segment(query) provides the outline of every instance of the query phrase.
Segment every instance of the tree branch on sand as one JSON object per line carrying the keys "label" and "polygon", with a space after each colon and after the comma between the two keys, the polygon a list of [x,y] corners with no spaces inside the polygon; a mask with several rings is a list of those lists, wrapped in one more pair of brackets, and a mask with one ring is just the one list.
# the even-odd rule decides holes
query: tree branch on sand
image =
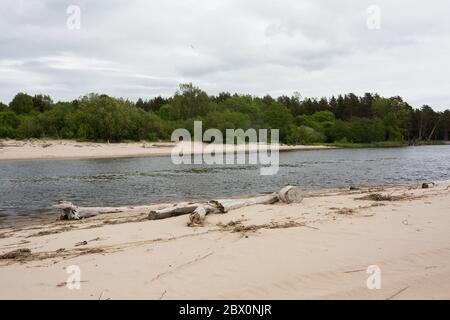
{"label": "tree branch on sand", "polygon": [[300,203],[303,198],[302,192],[296,187],[290,186],[283,188],[279,193],[274,193],[252,197],[236,199],[226,199],[212,200],[206,203],[199,203],[177,204],[171,207],[160,210],[151,211],[148,218],[152,220],[159,219],[163,219],[176,216],[183,214],[189,214],[189,226],[201,225],[208,214],[215,213],[225,213],[229,211],[248,206],[259,204],[272,204],[279,201],[286,203]]}
{"label": "tree branch on sand", "polygon": [[52,207],[59,211],[60,215],[60,220],[78,220],[88,218],[95,216],[99,214],[114,213],[123,212],[123,208],[113,207],[78,207],[72,203],[67,201],[62,201]]}
{"label": "tree branch on sand", "polygon": [[[284,203],[300,203],[303,199],[303,193],[299,188],[292,186],[287,186],[280,190],[279,192],[252,197],[232,199],[219,199],[196,203],[189,202],[177,203],[172,206],[157,210],[149,211],[148,220],[156,220],[185,215],[189,215],[189,220],[188,225],[193,226],[202,224],[208,214],[217,213],[225,213],[229,211],[248,206],[260,204],[272,204],[280,201]],[[72,202],[63,201],[53,207],[60,212],[60,220],[76,220],[93,217],[99,214],[123,212],[123,208],[103,207],[76,207]]]}

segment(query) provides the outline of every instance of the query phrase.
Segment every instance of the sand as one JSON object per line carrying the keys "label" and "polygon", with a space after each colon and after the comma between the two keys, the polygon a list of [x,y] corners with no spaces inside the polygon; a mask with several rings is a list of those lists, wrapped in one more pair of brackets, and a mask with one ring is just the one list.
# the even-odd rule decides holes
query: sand
{"label": "sand", "polygon": [[[309,194],[300,204],[257,205],[235,210],[225,214],[208,216],[204,226],[192,228],[186,225],[188,218],[184,216],[155,221],[145,219],[151,207],[138,207],[123,213],[107,214],[84,220],[67,222],[55,221],[0,230],[0,255],[22,249],[13,259],[0,259],[0,298],[61,299],[322,299],[450,299],[450,182],[438,182],[435,188],[423,189],[418,185],[385,187],[350,191],[346,190],[323,191]],[[377,265],[381,272],[381,289],[367,289],[368,276],[367,267]],[[80,289],[70,290],[66,284],[69,276],[67,272],[75,264],[81,270]],[[377,201],[373,194],[384,194],[383,201]]]}
{"label": "sand", "polygon": [[[170,142],[155,143],[145,142],[113,143],[78,142],[70,140],[29,140],[25,141],[7,140],[0,140],[0,160],[39,160],[62,159],[114,158],[135,157],[163,156],[167,156],[171,154],[173,147],[177,144]],[[332,147],[322,146],[313,146],[297,145],[295,146],[279,145],[279,151],[322,149]],[[245,146],[245,145],[236,146],[236,151],[240,152],[245,151],[256,151],[258,147],[254,144]],[[191,153],[202,153],[205,145],[196,143]],[[234,146],[230,145],[223,145],[222,152],[234,151]],[[221,149],[215,151],[219,153]]]}

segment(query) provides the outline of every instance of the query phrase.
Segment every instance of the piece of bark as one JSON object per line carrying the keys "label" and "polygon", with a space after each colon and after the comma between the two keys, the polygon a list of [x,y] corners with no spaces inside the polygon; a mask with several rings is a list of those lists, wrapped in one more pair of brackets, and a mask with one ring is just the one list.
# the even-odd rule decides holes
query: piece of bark
{"label": "piece of bark", "polygon": [[283,202],[288,204],[295,203],[300,203],[303,199],[304,197],[302,192],[298,187],[292,186],[287,186],[283,188],[282,188],[278,194],[278,196],[279,200]]}

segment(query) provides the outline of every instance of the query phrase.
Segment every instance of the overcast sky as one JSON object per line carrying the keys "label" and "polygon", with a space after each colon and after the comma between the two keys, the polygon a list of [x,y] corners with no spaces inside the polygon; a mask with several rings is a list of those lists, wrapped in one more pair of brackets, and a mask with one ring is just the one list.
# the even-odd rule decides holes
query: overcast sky
{"label": "overcast sky", "polygon": [[[376,92],[386,96],[401,95],[414,106],[428,104],[439,110],[450,108],[450,4],[448,0],[397,0],[393,1],[337,0],[221,0],[178,0],[107,0],[39,0],[0,0],[0,101],[8,103],[18,91],[49,94],[56,100],[73,99],[90,92],[105,93],[113,96],[133,99],[172,95],[180,83],[192,82],[212,95],[224,91],[262,95],[268,93],[276,96],[298,92],[304,97],[318,97],[351,92],[357,93]],[[69,5],[77,5],[81,10],[80,29],[73,29],[75,16],[67,13]]]}

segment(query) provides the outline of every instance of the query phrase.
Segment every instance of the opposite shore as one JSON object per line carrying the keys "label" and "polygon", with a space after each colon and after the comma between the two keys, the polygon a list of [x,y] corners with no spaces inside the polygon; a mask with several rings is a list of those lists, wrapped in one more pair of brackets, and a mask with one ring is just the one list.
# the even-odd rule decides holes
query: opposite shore
{"label": "opposite shore", "polygon": [[[172,142],[128,142],[116,143],[94,142],[80,142],[72,140],[46,140],[33,139],[29,140],[0,140],[0,160],[53,160],[119,158],[145,157],[158,156],[169,156],[176,144]],[[401,142],[384,142],[368,144],[350,143],[340,142],[342,143],[302,145],[288,145],[280,144],[278,148],[279,152],[301,150],[308,150],[342,148],[384,148],[405,147],[409,145]],[[248,144],[235,146],[231,145],[222,145],[220,152],[226,153],[234,151],[241,152],[253,152],[258,150],[257,144]],[[207,144],[196,144],[193,150],[193,154],[205,152],[203,147]],[[450,142],[435,142],[434,144],[450,145]],[[417,145],[427,145],[427,143],[422,142]]]}
{"label": "opposite shore", "polygon": [[[136,157],[170,156],[172,151],[176,144],[172,142],[135,142],[113,143],[81,142],[70,140],[4,140],[0,142],[0,160],[46,160],[69,159],[119,158]],[[240,152],[257,151],[259,146],[255,144],[248,144],[246,145],[221,145],[222,152],[226,153],[234,151]],[[279,145],[278,150],[283,151],[322,149],[334,148],[332,146],[316,145]],[[204,148],[205,144],[196,143],[193,150],[194,154],[204,152]]]}

